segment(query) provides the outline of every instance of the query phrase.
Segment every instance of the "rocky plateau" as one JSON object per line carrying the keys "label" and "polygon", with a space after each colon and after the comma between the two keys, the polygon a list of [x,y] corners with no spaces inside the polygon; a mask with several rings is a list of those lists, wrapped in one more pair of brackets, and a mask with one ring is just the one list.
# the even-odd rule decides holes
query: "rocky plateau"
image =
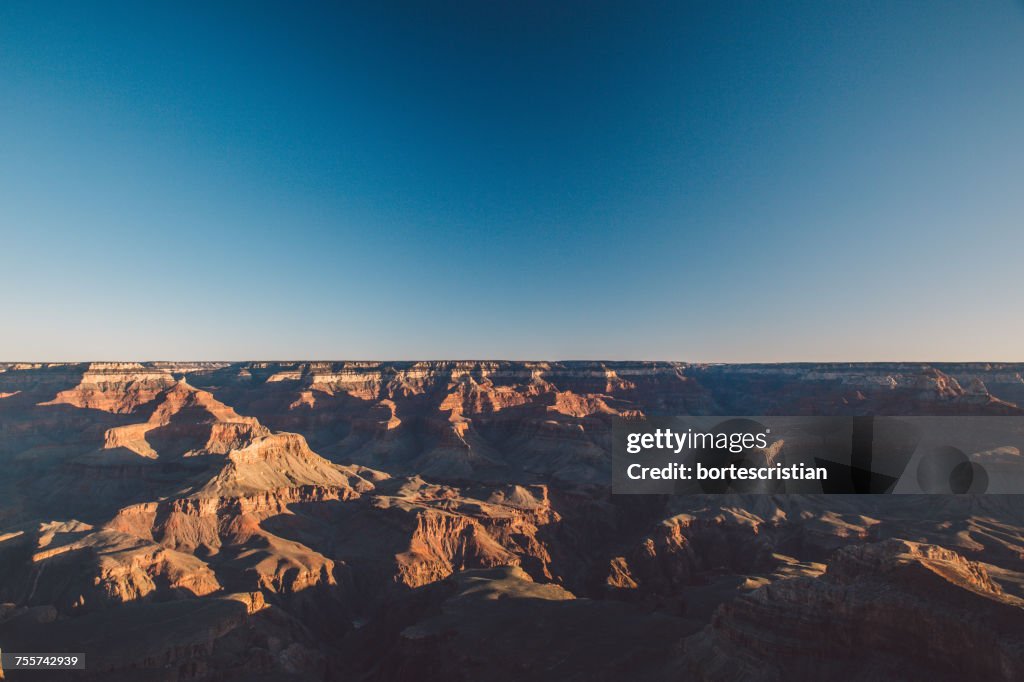
{"label": "rocky plateau", "polygon": [[[610,494],[611,424],[616,415],[1024,415],[1024,364],[851,364],[703,365],[669,362],[448,362],[0,363],[0,650],[87,652],[87,670],[52,674],[52,679],[177,681],[228,680],[1017,680],[1024,679],[1024,501],[1011,495],[885,496],[712,495],[626,496]],[[41,672],[0,671],[10,679],[48,680]],[[1004,463],[1020,456],[1008,450],[978,454]]]}

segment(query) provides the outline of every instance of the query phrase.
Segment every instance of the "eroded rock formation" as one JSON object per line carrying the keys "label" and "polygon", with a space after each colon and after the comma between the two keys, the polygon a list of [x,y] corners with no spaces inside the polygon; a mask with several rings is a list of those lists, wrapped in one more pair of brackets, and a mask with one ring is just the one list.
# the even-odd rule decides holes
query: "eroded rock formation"
{"label": "eroded rock formation", "polygon": [[[821,669],[836,679],[974,678],[1008,680],[1020,675],[1024,574],[1024,507],[1006,497],[611,496],[609,488],[611,417],[644,414],[1021,414],[1024,380],[1018,365],[819,365],[705,366],[680,363],[414,362],[323,362],[315,363],[124,363],[0,365],[0,647],[8,650],[46,640],[48,648],[94,652],[82,679],[128,679],[157,670],[165,680],[272,679],[561,679],[571,675],[602,679],[802,679]],[[1015,466],[1020,453],[999,448],[976,455],[995,466]]]}

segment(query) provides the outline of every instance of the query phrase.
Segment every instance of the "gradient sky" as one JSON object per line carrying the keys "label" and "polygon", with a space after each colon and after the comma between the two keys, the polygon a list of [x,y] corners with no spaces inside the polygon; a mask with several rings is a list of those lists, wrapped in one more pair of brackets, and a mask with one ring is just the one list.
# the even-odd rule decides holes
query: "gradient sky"
{"label": "gradient sky", "polygon": [[290,3],[43,3],[6,0],[0,14],[0,360],[578,358],[720,361],[853,360],[1024,360],[1024,5],[1010,1],[970,2],[640,3],[554,2]]}

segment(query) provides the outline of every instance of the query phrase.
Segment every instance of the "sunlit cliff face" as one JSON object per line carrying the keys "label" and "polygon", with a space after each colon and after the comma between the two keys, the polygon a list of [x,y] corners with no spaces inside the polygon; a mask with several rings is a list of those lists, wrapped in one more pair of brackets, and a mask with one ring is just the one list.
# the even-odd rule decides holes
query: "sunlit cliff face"
{"label": "sunlit cliff face", "polygon": [[[1012,365],[697,365],[645,362],[369,362],[269,363],[128,363],[0,365],[0,646],[89,651],[87,679],[117,679],[131,669],[153,667],[174,680],[256,676],[385,679],[479,679],[482,665],[494,679],[564,679],[566,673],[661,679],[667,670],[698,679],[802,679],[822,668],[840,680],[852,669],[897,679],[911,669],[937,679],[1012,679],[1023,675],[1024,509],[1013,497],[611,496],[610,491],[610,423],[615,414],[1022,414],[1023,367]],[[848,660],[853,649],[878,653],[865,668]]]}

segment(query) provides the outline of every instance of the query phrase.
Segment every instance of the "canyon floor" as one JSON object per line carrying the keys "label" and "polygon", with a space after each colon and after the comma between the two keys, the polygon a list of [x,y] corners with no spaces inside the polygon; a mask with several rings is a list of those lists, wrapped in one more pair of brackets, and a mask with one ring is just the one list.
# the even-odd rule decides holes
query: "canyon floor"
{"label": "canyon floor", "polygon": [[0,650],[85,652],[88,670],[63,673],[6,671],[11,680],[660,680],[1024,680],[1024,499],[1016,496],[611,495],[611,422],[618,415],[1024,415],[1024,364],[855,364],[703,365],[663,362],[319,362],[0,364]]}

